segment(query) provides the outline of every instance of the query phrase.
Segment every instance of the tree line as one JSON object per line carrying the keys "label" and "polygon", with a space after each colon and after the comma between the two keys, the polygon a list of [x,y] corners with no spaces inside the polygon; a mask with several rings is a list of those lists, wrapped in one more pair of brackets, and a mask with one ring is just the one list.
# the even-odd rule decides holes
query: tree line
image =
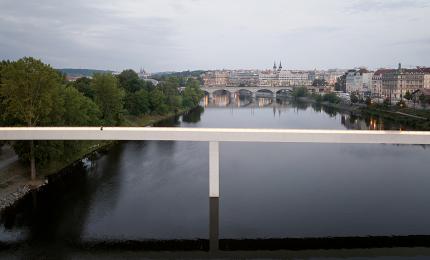
{"label": "tree line", "polygon": [[[84,77],[72,82],[67,81],[65,75],[39,60],[30,57],[26,57],[15,61],[0,61],[0,126],[23,126],[27,127],[50,126],[120,126],[125,124],[125,118],[129,115],[135,116],[154,115],[164,115],[177,112],[197,106],[204,95],[197,80],[187,79],[182,92],[179,87],[180,78],[170,77],[156,86],[139,78],[136,72],[132,70],[125,70],[117,76],[110,74],[94,74],[92,79]],[[81,148],[81,141],[28,141],[18,141],[13,143],[14,150],[23,161],[30,162],[32,179],[36,178],[36,164],[39,168],[49,161],[60,159],[74,153]]]}

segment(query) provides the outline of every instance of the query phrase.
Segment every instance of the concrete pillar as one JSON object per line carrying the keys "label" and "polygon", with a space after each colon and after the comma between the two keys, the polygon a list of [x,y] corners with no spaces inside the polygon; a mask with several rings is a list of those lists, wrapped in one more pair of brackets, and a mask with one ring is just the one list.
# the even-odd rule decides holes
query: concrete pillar
{"label": "concrete pillar", "polygon": [[219,249],[219,198],[210,198],[209,215],[209,251],[212,252],[217,252]]}
{"label": "concrete pillar", "polygon": [[219,142],[209,142],[209,197],[214,198],[219,198]]}

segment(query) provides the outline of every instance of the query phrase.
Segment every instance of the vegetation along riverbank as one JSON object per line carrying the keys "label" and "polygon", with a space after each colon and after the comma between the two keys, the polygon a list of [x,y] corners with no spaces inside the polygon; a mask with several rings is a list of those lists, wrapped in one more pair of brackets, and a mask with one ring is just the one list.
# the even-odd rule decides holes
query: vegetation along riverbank
{"label": "vegetation along riverbank", "polygon": [[[84,77],[71,82],[66,80],[65,75],[39,60],[32,58],[23,58],[17,61],[0,61],[0,126],[25,126],[29,127],[44,126],[147,126],[162,120],[185,112],[197,106],[204,94],[199,87],[200,83],[196,78],[187,78],[167,77],[156,86],[149,82],[139,78],[137,73],[132,70],[125,70],[117,76],[107,73],[95,73],[92,78]],[[4,150],[13,150],[17,158],[11,165],[0,168],[0,210],[9,205],[30,191],[44,185],[46,176],[55,173],[74,162],[112,143],[109,142],[81,141],[14,141],[0,143],[0,152]]]}
{"label": "vegetation along riverbank", "polygon": [[430,110],[407,107],[403,102],[395,105],[390,105],[385,102],[381,104],[373,102],[369,99],[363,100],[361,101],[352,96],[350,100],[343,100],[334,93],[322,94],[312,94],[307,91],[306,88],[298,88],[293,91],[292,95],[294,99],[310,102],[334,108],[343,111],[347,111],[356,116],[369,116],[378,117],[395,122],[403,126],[405,130],[415,130],[426,131],[430,130]]}

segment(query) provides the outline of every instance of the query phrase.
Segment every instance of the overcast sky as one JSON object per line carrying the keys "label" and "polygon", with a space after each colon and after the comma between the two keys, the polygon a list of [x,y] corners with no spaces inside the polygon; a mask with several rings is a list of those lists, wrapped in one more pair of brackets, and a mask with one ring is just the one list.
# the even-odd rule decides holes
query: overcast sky
{"label": "overcast sky", "polygon": [[142,67],[152,72],[161,71],[207,69],[255,68],[262,69],[272,67],[274,60],[283,62],[284,67],[295,69],[305,69],[350,68],[359,66],[378,67],[395,67],[399,61],[406,66],[430,66],[430,0],[189,0],[143,0],[139,1],[87,0],[64,1],[60,0],[0,0],[0,59],[17,59],[24,56],[35,56],[57,68],[88,68],[121,70],[127,68],[138,69]]}

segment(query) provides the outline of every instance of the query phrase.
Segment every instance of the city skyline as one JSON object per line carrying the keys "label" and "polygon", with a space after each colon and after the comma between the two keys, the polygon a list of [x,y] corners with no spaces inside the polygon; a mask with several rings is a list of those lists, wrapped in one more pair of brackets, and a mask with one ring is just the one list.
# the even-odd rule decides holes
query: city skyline
{"label": "city skyline", "polygon": [[430,65],[430,58],[422,53],[430,51],[430,32],[425,28],[430,22],[429,12],[430,6],[427,1],[415,0],[397,1],[358,0],[342,1],[281,1],[277,0],[263,1],[216,1],[195,0],[173,1],[122,1],[118,3],[111,1],[79,1],[69,2],[47,1],[40,3],[0,0],[0,48],[1,58],[15,60],[25,56],[32,56],[43,60],[58,68],[82,68],[120,70],[131,68],[137,70],[142,66],[150,72],[169,71],[224,69],[269,69],[273,60],[282,61],[284,68],[304,70],[339,68],[344,69],[365,66],[373,69],[394,67],[401,61],[404,67],[425,66]]}

